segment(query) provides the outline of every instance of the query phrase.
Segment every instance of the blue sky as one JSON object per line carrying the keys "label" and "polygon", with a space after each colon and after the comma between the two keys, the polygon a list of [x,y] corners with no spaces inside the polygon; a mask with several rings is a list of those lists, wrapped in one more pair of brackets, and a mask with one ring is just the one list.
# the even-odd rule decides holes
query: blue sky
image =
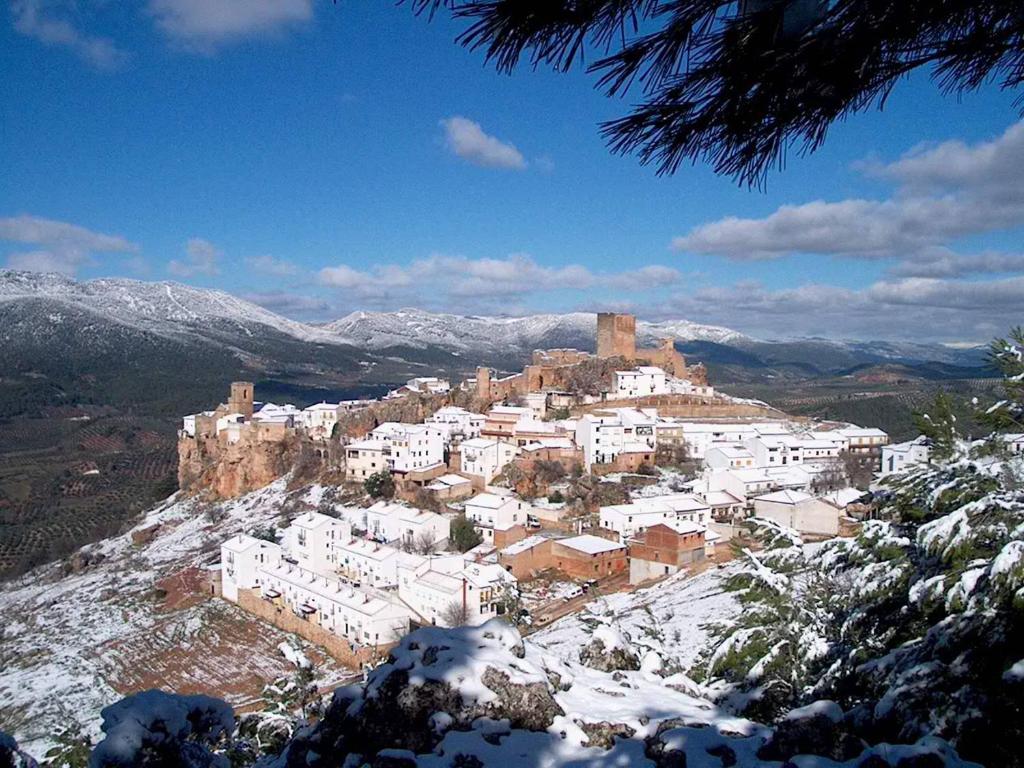
{"label": "blue sky", "polygon": [[683,317],[770,337],[808,335],[966,342],[984,340],[1017,322],[1024,306],[1024,131],[1011,95],[990,87],[959,100],[942,96],[924,76],[898,86],[884,113],[862,114],[834,127],[824,148],[809,158],[793,153],[784,172],[771,174],[766,191],[748,190],[698,164],[663,179],[631,157],[611,156],[598,134],[598,122],[626,113],[630,101],[601,97],[586,74],[523,70],[501,76],[452,41],[461,27],[442,17],[430,23],[388,3],[314,3],[310,0],[150,0],[122,4],[99,0],[13,0],[0,8],[0,266],[61,271],[80,277],[121,276],[222,288],[299,319],[326,320],[354,310],[412,306],[458,312],[514,313],[619,307],[653,318]]}

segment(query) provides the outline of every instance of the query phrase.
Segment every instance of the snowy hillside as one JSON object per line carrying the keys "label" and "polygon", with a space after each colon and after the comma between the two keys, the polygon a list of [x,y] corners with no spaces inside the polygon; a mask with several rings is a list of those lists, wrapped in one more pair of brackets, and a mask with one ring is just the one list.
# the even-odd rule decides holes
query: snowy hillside
{"label": "snowy hillside", "polygon": [[[393,346],[434,347],[464,353],[493,354],[514,349],[525,355],[537,348],[570,347],[593,351],[596,337],[596,314],[590,313],[542,314],[507,318],[433,313],[415,309],[405,309],[394,312],[355,312],[324,327],[354,345],[367,349],[380,349]],[[638,343],[649,344],[661,337],[672,336],[681,341],[699,340],[726,343],[745,338],[742,334],[730,329],[678,320],[658,323],[638,322]]]}
{"label": "snowy hillside", "polygon": [[[267,625],[258,624],[226,602],[190,599],[188,591],[162,581],[188,568],[218,561],[221,540],[275,521],[286,505],[294,510],[317,508],[323,488],[317,486],[289,495],[283,480],[239,499],[205,506],[194,500],[166,502],[149,512],[133,531],[156,527],[154,539],[141,546],[132,544],[130,532],[85,548],[73,571],[65,574],[62,563],[41,568],[18,580],[0,585],[0,730],[7,730],[32,754],[40,757],[64,728],[80,728],[84,735],[98,736],[100,710],[133,690],[156,687],[172,690],[210,693],[237,705],[250,701],[260,692],[262,681],[288,673],[292,666],[277,647],[291,637]],[[350,673],[325,659],[318,668],[326,684]],[[163,601],[157,590],[158,582],[169,593]]]}

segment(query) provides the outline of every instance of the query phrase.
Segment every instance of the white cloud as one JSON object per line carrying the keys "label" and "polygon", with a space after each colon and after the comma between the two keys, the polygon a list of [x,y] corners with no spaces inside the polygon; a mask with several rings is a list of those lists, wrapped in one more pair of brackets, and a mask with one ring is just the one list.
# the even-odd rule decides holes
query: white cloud
{"label": "white cloud", "polygon": [[645,308],[648,315],[660,318],[686,317],[728,326],[756,335],[788,338],[803,335],[872,339],[944,340],[966,338],[988,338],[1020,322],[1020,307],[1024,305],[1024,276],[979,282],[928,278],[912,278],[880,281],[860,290],[831,285],[807,284],[790,288],[768,289],[753,280],[731,286],[708,287],[686,295],[678,295],[659,305]]}
{"label": "white cloud", "polygon": [[270,291],[241,294],[241,298],[257,304],[277,313],[294,318],[321,318],[334,311],[336,316],[337,312],[327,300],[314,296],[283,291]]}
{"label": "white cloud", "polygon": [[977,254],[961,255],[944,248],[939,248],[921,254],[913,258],[899,262],[889,271],[892,275],[902,277],[929,277],[938,278],[961,277],[970,275],[1024,272],[1024,253],[1006,253],[994,251],[988,251]]}
{"label": "white cloud", "polygon": [[679,282],[683,275],[674,268],[657,265],[619,272],[595,272],[581,265],[551,267],[539,264],[530,255],[514,254],[504,258],[472,258],[435,254],[411,262],[407,265],[381,265],[365,272],[344,264],[322,269],[318,278],[322,284],[339,289],[351,297],[382,306],[393,307],[430,302],[437,306],[455,302],[476,307],[502,308],[529,295],[550,292],[584,291],[601,288],[648,292]]}
{"label": "white cloud", "polygon": [[107,253],[136,254],[139,249],[137,245],[120,236],[98,233],[77,225],[30,215],[21,215],[16,217],[0,218],[0,240],[35,246],[32,250],[8,255],[7,262],[8,267],[36,271],[52,271],[73,275],[80,267],[94,264],[96,254]]}
{"label": "white cloud", "polygon": [[1024,226],[1024,185],[1018,181],[1024,173],[1024,123],[1018,123],[991,141],[969,146],[961,142],[949,142],[928,148],[917,148],[891,164],[861,163],[859,169],[898,185],[892,197],[884,200],[850,199],[834,202],[816,201],[798,205],[784,205],[767,217],[757,219],[730,217],[701,225],[673,241],[674,249],[724,257],[736,260],[776,259],[792,253],[822,254],[853,258],[892,258],[929,260],[929,254],[961,237]]}
{"label": "white cloud", "polygon": [[48,45],[65,48],[97,69],[110,70],[118,68],[128,60],[128,54],[107,38],[86,33],[79,29],[71,19],[76,9],[75,4],[61,0],[13,0],[11,6],[14,29],[19,33]]}
{"label": "white cloud", "polygon": [[220,273],[218,262],[223,253],[207,240],[200,238],[190,238],[185,245],[186,257],[185,261],[173,260],[168,263],[168,271],[172,274],[180,277],[213,276]]}
{"label": "white cloud", "polygon": [[484,132],[479,123],[460,116],[454,116],[440,121],[445,133],[446,144],[449,150],[459,157],[479,166],[483,167],[519,170],[525,169],[527,164],[523,156],[515,146],[510,143],[504,142]]}
{"label": "white cloud", "polygon": [[148,8],[157,26],[169,39],[186,49],[205,54],[212,54],[220,47],[243,39],[279,33],[309,21],[313,14],[312,0],[150,0]]}
{"label": "white cloud", "polygon": [[298,273],[298,267],[293,262],[268,255],[246,257],[245,262],[250,269],[256,272],[268,275],[281,277],[294,275]]}

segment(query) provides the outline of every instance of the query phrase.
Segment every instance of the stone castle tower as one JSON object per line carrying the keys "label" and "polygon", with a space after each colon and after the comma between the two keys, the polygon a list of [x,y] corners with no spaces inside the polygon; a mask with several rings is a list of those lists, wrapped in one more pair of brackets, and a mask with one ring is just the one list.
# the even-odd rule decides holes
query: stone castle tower
{"label": "stone castle tower", "polygon": [[481,366],[477,368],[476,377],[476,387],[477,397],[482,400],[488,400],[491,395],[490,368]]}
{"label": "stone castle tower", "polygon": [[605,313],[597,313],[597,357],[606,358],[620,356],[629,361],[636,359],[636,321],[634,316],[629,314]]}
{"label": "stone castle tower", "polygon": [[254,387],[252,382],[239,381],[231,383],[230,396],[228,403],[228,411],[231,413],[241,413],[247,420],[252,418],[254,405]]}

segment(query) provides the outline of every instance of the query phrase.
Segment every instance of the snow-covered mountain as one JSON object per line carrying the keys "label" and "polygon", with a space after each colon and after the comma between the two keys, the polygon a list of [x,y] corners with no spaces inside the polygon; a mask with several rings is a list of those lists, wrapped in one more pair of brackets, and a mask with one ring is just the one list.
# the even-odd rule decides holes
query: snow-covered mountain
{"label": "snow-covered mountain", "polygon": [[[473,353],[484,355],[506,354],[514,350],[524,355],[537,348],[572,347],[587,350],[595,349],[596,333],[596,315],[592,313],[541,314],[518,317],[469,316],[428,312],[416,309],[404,309],[393,312],[354,312],[324,327],[352,345],[375,350],[398,346],[420,348],[435,347],[464,354]],[[646,344],[665,336],[672,336],[681,341],[708,341],[718,343],[727,343],[747,338],[743,334],[727,328],[698,324],[683,319],[656,323],[638,321],[638,343]]]}
{"label": "snow-covered mountain", "polygon": [[251,337],[271,331],[305,342],[339,343],[336,336],[319,328],[284,318],[255,304],[218,290],[203,289],[171,282],[149,282],[125,279],[99,279],[80,282],[64,275],[0,270],[0,302],[43,300],[53,305],[56,312],[62,305],[94,313],[106,320],[165,336],[208,335]]}

